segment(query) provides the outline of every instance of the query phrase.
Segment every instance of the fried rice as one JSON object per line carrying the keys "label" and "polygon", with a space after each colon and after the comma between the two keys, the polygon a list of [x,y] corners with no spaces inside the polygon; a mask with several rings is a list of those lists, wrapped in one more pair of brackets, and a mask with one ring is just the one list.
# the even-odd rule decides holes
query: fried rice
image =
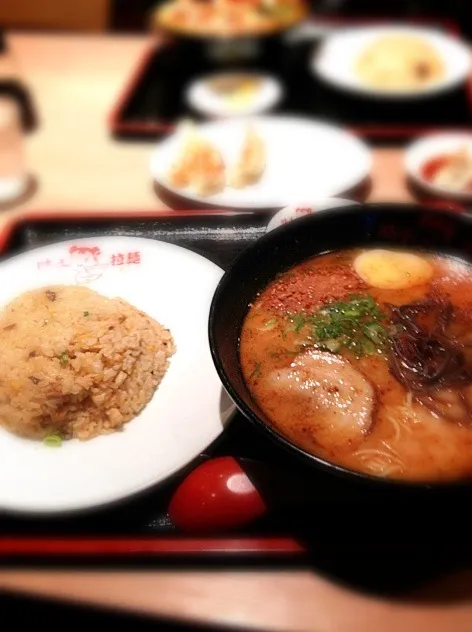
{"label": "fried rice", "polygon": [[16,298],[0,312],[0,425],[17,435],[38,440],[54,433],[65,439],[76,438],[83,440],[121,429],[124,424],[134,418],[148,404],[168,369],[175,347],[171,332],[146,314],[120,298],[107,298],[86,287],[78,286],[51,286],[27,292]]}

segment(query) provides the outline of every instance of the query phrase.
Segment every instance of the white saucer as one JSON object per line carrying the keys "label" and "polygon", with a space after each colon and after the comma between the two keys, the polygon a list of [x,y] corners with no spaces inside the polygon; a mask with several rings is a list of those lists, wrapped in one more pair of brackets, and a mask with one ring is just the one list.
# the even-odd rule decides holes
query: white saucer
{"label": "white saucer", "polygon": [[[267,75],[244,72],[228,72],[210,75],[199,78],[189,85],[185,95],[187,103],[196,111],[206,116],[214,118],[221,118],[259,114],[274,108],[282,98],[283,90],[281,83],[274,77]],[[231,106],[226,98],[217,92],[212,86],[212,81],[239,79],[256,79],[259,83],[255,92],[248,102],[238,106]]]}

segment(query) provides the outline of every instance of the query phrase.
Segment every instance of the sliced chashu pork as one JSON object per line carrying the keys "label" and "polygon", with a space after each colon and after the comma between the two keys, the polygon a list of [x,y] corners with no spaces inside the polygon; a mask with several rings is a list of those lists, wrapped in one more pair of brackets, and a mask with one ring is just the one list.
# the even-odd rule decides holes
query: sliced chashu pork
{"label": "sliced chashu pork", "polygon": [[291,415],[299,430],[310,433],[314,440],[320,445],[327,448],[353,446],[360,443],[371,427],[375,398],[374,389],[370,383],[347,359],[327,352],[312,349],[300,353],[288,368],[273,371],[269,374],[270,388],[278,394],[284,393],[284,398],[290,406]]}

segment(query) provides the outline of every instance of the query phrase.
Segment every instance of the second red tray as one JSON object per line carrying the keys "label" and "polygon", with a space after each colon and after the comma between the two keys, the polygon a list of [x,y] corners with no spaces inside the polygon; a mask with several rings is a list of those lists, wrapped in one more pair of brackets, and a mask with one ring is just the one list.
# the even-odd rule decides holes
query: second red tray
{"label": "second red tray", "polygon": [[[279,114],[298,115],[324,119],[350,129],[367,139],[378,142],[402,142],[422,133],[443,129],[469,129],[472,122],[472,83],[446,94],[412,102],[383,103],[352,96],[328,87],[314,77],[309,70],[309,60],[313,52],[314,42],[277,46],[252,64],[250,69],[268,72],[276,75],[285,87],[286,97],[275,112]],[[215,70],[204,56],[189,54],[183,43],[167,41],[156,45],[147,50],[131,75],[109,117],[109,129],[116,138],[127,139],[155,140],[158,136],[172,131],[179,120],[188,116],[198,117],[185,103],[184,94],[185,88],[193,78]],[[422,25],[443,29],[452,36],[459,36],[458,26],[446,20],[425,20],[415,21]],[[344,25],[371,23],[385,23],[385,20],[349,19],[338,18],[334,23]],[[333,21],[322,17],[317,22],[332,25]]]}

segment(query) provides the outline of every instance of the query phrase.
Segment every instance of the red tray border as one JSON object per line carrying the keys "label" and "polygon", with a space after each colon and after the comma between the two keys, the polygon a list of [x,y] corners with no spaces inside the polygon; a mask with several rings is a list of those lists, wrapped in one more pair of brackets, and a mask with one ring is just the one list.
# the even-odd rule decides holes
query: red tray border
{"label": "red tray border", "polygon": [[[122,122],[121,116],[131,96],[137,87],[143,73],[155,51],[162,48],[171,42],[170,38],[161,37],[147,48],[131,74],[116,102],[108,116],[107,122],[110,130],[113,134],[158,134],[169,133],[176,129],[174,125],[168,123]],[[438,126],[420,126],[414,125],[386,126],[365,125],[347,128],[352,132],[358,135],[373,138],[401,138],[441,131],[449,128]],[[312,15],[308,20],[312,21],[319,20],[327,24],[372,24],[390,22],[385,17],[353,18],[329,17]],[[406,21],[413,24],[434,25],[442,25],[452,36],[459,37],[461,32],[458,24],[451,19],[439,18],[411,18]],[[466,90],[469,103],[472,113],[472,77],[470,75]],[[456,131],[470,131],[470,127],[456,128]]]}
{"label": "red tray border", "polygon": [[266,538],[258,537],[228,538],[189,538],[183,537],[147,538],[136,537],[132,538],[108,538],[22,538],[4,537],[0,538],[0,557],[16,558],[25,556],[38,558],[43,557],[101,557],[101,558],[150,556],[155,557],[197,557],[203,554],[210,555],[238,556],[243,555],[270,557],[279,556],[287,557],[302,556],[305,551],[304,547],[292,538]]}
{"label": "red tray border", "polygon": [[[28,537],[0,536],[0,564],[2,559],[37,558],[85,557],[118,558],[125,557],[129,558],[144,557],[174,559],[179,558],[197,558],[201,556],[227,556],[232,557],[243,556],[271,558],[302,558],[306,551],[305,547],[294,538],[254,536],[238,537],[187,537],[183,535],[175,537],[113,537],[109,538],[89,537]],[[202,212],[190,210],[174,211],[156,209],[131,211],[127,210],[73,211],[30,211],[10,218],[0,231],[0,255],[4,253],[14,230],[19,226],[29,221],[61,221],[122,219],[131,218],[167,219],[175,217],[227,216],[229,212],[213,208]],[[432,202],[419,204],[449,209],[456,212],[463,212],[464,208],[460,205],[452,202]]]}

